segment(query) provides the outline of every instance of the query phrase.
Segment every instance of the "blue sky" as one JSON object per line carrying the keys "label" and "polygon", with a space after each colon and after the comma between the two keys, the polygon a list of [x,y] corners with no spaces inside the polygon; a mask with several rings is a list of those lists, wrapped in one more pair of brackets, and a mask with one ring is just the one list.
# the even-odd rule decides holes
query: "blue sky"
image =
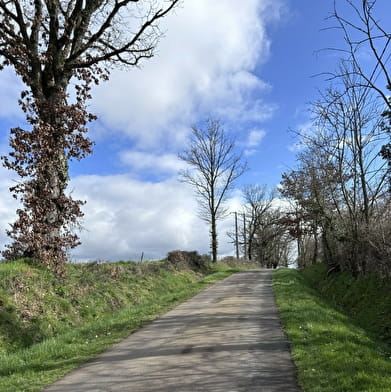
{"label": "blue sky", "polygon": [[[279,183],[282,172],[295,165],[294,136],[287,130],[305,128],[309,122],[308,103],[317,98],[317,91],[326,85],[325,76],[313,76],[335,69],[337,65],[337,53],[321,49],[343,46],[342,36],[337,30],[324,29],[333,25],[327,18],[332,10],[333,0],[247,0],[239,5],[236,0],[185,0],[182,7],[164,21],[165,36],[159,44],[157,55],[138,69],[112,71],[111,80],[94,89],[91,110],[100,118],[90,126],[90,136],[96,143],[93,155],[80,162],[72,163],[70,189],[75,197],[86,200],[81,238],[83,244],[71,253],[72,260],[102,260],[138,259],[143,251],[148,259],[162,258],[172,249],[196,250],[207,254],[209,245],[208,228],[197,216],[197,208],[191,189],[177,181],[177,171],[183,166],[176,156],[186,145],[192,125],[201,125],[209,117],[220,119],[225,129],[234,137],[248,162],[250,169],[237,183],[238,189],[245,184],[266,184],[272,188]],[[6,153],[9,127],[22,123],[23,117],[16,103],[21,85],[9,69],[0,73],[0,126],[0,151]],[[2,168],[0,172],[0,249],[8,241],[4,233],[8,223],[13,221],[16,204],[6,190],[16,176]],[[232,217],[220,223],[220,254],[233,254],[232,244],[228,243],[225,232],[232,228]],[[240,207],[240,192],[236,189],[227,201],[232,211]],[[381,2],[384,10],[391,11],[391,6]]]}

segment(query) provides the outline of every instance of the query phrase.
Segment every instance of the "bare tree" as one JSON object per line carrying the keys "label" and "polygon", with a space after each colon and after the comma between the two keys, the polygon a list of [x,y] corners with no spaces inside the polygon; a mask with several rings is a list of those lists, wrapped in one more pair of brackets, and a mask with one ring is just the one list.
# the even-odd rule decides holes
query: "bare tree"
{"label": "bare tree", "polygon": [[[300,225],[293,232],[301,242],[303,247],[299,251],[299,261],[306,265],[307,248],[313,244],[316,250],[318,229],[322,239],[322,257],[331,269],[348,269],[354,274],[364,274],[370,272],[384,271],[386,263],[380,259],[380,249],[385,250],[388,246],[381,237],[376,239],[370,233],[388,231],[384,225],[379,226],[379,208],[384,211],[384,206],[388,205],[386,194],[386,164],[379,156],[380,147],[384,141],[385,135],[380,119],[382,108],[378,103],[379,99],[372,90],[357,83],[357,74],[346,72],[339,90],[332,88],[328,89],[312,107],[314,116],[313,132],[304,135],[305,150],[298,154],[299,169],[283,175],[281,192],[286,196],[296,200],[300,212],[298,216]],[[313,238],[308,242],[308,234]],[[373,245],[376,241],[376,251]]]}
{"label": "bare tree", "polygon": [[[391,107],[391,102],[384,89],[391,89],[391,74],[387,64],[391,55],[391,33],[386,31],[386,26],[388,22],[388,15],[382,15],[378,10],[377,0],[363,0],[359,1],[349,0],[342,0],[343,3],[347,5],[351,15],[349,18],[344,16],[344,12],[340,10],[338,4],[341,1],[334,0],[334,12],[331,17],[337,22],[337,26],[342,32],[346,46],[345,48],[336,48],[339,52],[344,54],[343,58],[351,63],[353,67],[349,67],[349,72],[359,76],[360,83],[365,87],[369,87],[377,92],[390,111]],[[364,67],[364,59],[368,56],[362,56],[363,51],[372,54],[372,68],[368,68],[368,64]],[[345,67],[344,72],[332,75],[338,77],[346,74],[347,68]]]}
{"label": "bare tree", "polygon": [[256,185],[250,185],[245,187],[244,187],[242,191],[245,204],[244,207],[244,211],[247,218],[246,227],[246,232],[243,236],[246,234],[246,242],[243,246],[247,246],[247,255],[249,260],[252,260],[254,255],[254,246],[257,232],[265,214],[269,211],[272,206],[273,199],[275,198],[275,191],[268,191],[266,186]]}
{"label": "bare tree", "polygon": [[242,208],[243,224],[240,230],[233,232],[228,232],[227,235],[241,246],[243,250],[244,257],[265,267],[269,268],[273,267],[275,268],[279,265],[288,265],[292,241],[285,222],[285,214],[278,208],[273,203],[276,193],[275,189],[268,189],[266,185],[247,185],[242,190],[244,204]]}
{"label": "bare tree", "polygon": [[283,221],[289,233],[297,242],[297,264],[299,268],[316,262],[319,255],[319,227],[322,231],[322,239],[325,256],[325,262],[329,264],[333,261],[328,255],[329,244],[327,235],[331,222],[329,214],[329,207],[332,201],[325,184],[331,184],[333,178],[328,163],[324,159],[324,155],[319,149],[313,148],[313,151],[309,148],[303,153],[298,155],[299,168],[283,174],[279,190],[282,195],[292,202],[290,210],[286,211]]}
{"label": "bare tree", "polygon": [[367,234],[373,224],[374,206],[385,191],[387,171],[385,162],[378,157],[380,147],[386,138],[381,123],[381,107],[372,90],[357,83],[355,75],[346,73],[343,79],[343,93],[329,90],[324,101],[317,104],[315,110],[319,119],[318,126],[322,129],[321,136],[324,150],[327,154],[329,162],[333,165],[337,187],[333,187],[339,192],[339,203],[335,203],[338,212],[340,224],[345,234],[345,249],[350,248],[350,252],[345,252],[345,258],[353,273],[366,273],[367,269],[371,267],[371,256],[372,251],[367,240]]}
{"label": "bare tree", "polygon": [[[87,123],[95,118],[86,108],[86,101],[91,98],[91,85],[108,78],[110,66],[137,66],[142,59],[151,58],[161,35],[158,24],[177,4],[180,0],[66,0],[1,0],[0,5],[0,70],[5,66],[12,66],[26,86],[19,101],[32,130],[11,129],[11,146],[13,150],[4,160],[5,166],[16,171],[23,181],[11,189],[23,204],[23,209],[17,210],[18,218],[8,233],[14,242],[4,254],[7,259],[25,255],[40,258],[42,262],[58,273],[62,273],[65,260],[65,250],[78,245],[78,239],[72,232],[72,228],[82,214],[80,207],[82,202],[74,200],[65,194],[68,180],[68,160],[81,159],[92,151],[92,144],[87,135]],[[71,99],[69,93],[70,83],[75,84],[75,99]]]}
{"label": "bare tree", "polygon": [[204,129],[200,129],[196,127],[192,127],[192,137],[190,143],[190,147],[179,154],[179,158],[191,167],[190,169],[181,171],[180,176],[181,180],[189,184],[194,188],[200,209],[199,214],[202,219],[210,224],[211,245],[212,257],[213,262],[217,262],[217,250],[218,246],[217,233],[217,221],[227,215],[227,209],[224,204],[226,198],[236,179],[243,174],[246,169],[246,164],[242,162],[242,157],[235,152],[235,142],[227,136],[219,121],[210,119],[209,118]]}
{"label": "bare tree", "polygon": [[263,212],[258,224],[254,238],[253,249],[253,260],[255,260],[262,266],[268,268],[275,268],[279,265],[287,266],[289,262],[290,245],[292,241],[288,234],[288,232],[283,219],[285,214],[278,208],[270,208]]}
{"label": "bare tree", "polygon": [[[381,2],[374,0],[335,0],[331,17],[343,35],[345,47],[331,49],[340,53],[339,66],[335,72],[329,73],[332,84],[312,106],[313,118],[313,130],[301,135],[303,151],[298,154],[299,168],[283,175],[281,190],[283,195],[294,200],[297,209],[287,220],[291,233],[299,240],[299,264],[303,265],[316,261],[318,254],[331,270],[346,269],[355,274],[377,273],[384,274],[390,271],[389,255],[391,246],[388,237],[390,228],[383,216],[388,216],[389,198],[387,194],[387,163],[379,157],[379,152],[391,163],[391,143],[386,144],[390,134],[391,102],[386,92],[391,86],[391,76],[388,65],[391,55],[391,34],[385,30],[388,26],[388,15],[380,12]],[[321,239],[318,253],[318,233]],[[308,256],[314,249],[312,261]]]}
{"label": "bare tree", "polygon": [[[351,15],[347,18],[339,5],[340,1],[334,0],[334,12],[331,17],[337,22],[337,26],[342,32],[347,47],[341,48],[335,48],[339,53],[343,53],[343,59],[353,66],[348,68],[344,68],[343,72],[332,73],[332,78],[345,77],[349,68],[349,73],[360,77],[355,79],[364,87],[368,87],[376,91],[383,101],[385,108],[383,112],[384,122],[384,128],[388,130],[390,141],[391,139],[391,101],[386,91],[391,89],[391,72],[388,63],[391,57],[391,33],[388,22],[389,18],[388,14],[382,14],[380,8],[382,4],[376,0],[363,0],[359,1],[349,0],[341,0],[341,2],[347,5]],[[381,150],[381,154],[388,162],[390,172],[391,169],[391,142],[387,142]],[[368,52],[371,56],[372,60],[368,66]]]}

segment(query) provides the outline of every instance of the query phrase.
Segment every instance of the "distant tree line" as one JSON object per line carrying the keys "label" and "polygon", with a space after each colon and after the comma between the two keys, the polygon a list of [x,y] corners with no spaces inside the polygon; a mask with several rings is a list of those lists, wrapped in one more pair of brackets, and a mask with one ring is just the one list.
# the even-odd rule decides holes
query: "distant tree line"
{"label": "distant tree line", "polygon": [[[219,220],[228,216],[229,212],[226,201],[235,182],[247,169],[246,163],[236,149],[235,142],[224,129],[218,120],[208,119],[203,127],[193,127],[189,147],[179,154],[179,158],[187,164],[187,168],[179,173],[181,180],[191,186],[195,192],[199,207],[199,217],[209,224],[211,241],[210,245],[212,262],[217,262],[218,242],[218,233],[217,224]],[[258,263],[264,267],[271,268],[280,265],[288,265],[289,255],[292,239],[287,228],[285,216],[282,210],[273,205],[276,195],[276,191],[269,191],[266,186],[250,185],[242,188],[243,206],[241,211],[235,211],[235,231],[227,234],[233,239],[236,250],[236,258],[240,258],[240,252],[243,259]],[[185,256],[182,252],[171,252],[170,258],[177,261]],[[242,221],[239,227],[237,221]]]}
{"label": "distant tree line", "polygon": [[265,268],[275,268],[278,266],[288,266],[292,260],[292,238],[289,232],[289,228],[286,224],[286,211],[278,205],[277,191],[273,190],[269,190],[266,185],[257,185],[247,185],[242,190],[243,206],[237,213],[239,224],[234,226],[236,230],[227,233],[243,259],[256,263]]}

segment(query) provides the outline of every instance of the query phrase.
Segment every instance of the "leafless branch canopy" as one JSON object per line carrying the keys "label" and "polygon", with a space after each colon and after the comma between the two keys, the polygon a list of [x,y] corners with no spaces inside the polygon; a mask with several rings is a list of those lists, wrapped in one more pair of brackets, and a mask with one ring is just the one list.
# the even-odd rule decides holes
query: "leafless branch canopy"
{"label": "leafless branch canopy", "polygon": [[[389,15],[380,15],[378,11],[378,5],[376,0],[362,0],[358,2],[354,0],[343,0],[353,12],[353,17],[345,17],[343,12],[339,9],[337,0],[334,0],[334,10],[332,17],[337,23],[337,27],[341,30],[347,47],[341,51],[347,54],[346,60],[353,65],[344,69],[345,71],[349,68],[351,72],[360,77],[360,83],[365,87],[369,87],[375,90],[383,100],[388,109],[391,109],[391,103],[384,88],[391,89],[391,75],[389,65],[391,54],[391,34],[390,25],[387,26]],[[369,69],[364,60],[369,52],[373,60]],[[331,77],[339,77],[344,75],[341,73],[334,73]]]}
{"label": "leafless branch canopy", "polygon": [[157,23],[178,4],[179,0],[63,0],[1,0],[0,5],[0,55],[4,58],[6,63],[14,66],[19,75],[23,77],[27,85],[32,86],[34,82],[54,73],[58,79],[65,74],[70,79],[75,70],[84,69],[102,63],[111,64],[137,65],[141,59],[152,57],[161,33]]}
{"label": "leafless branch canopy", "polygon": [[180,173],[181,180],[193,186],[196,192],[198,201],[200,205],[200,216],[210,224],[212,214],[218,219],[224,217],[228,210],[222,205],[228,192],[232,187],[235,180],[243,174],[246,169],[246,164],[242,163],[242,156],[235,153],[235,144],[233,140],[228,138],[218,120],[208,120],[206,129],[192,128],[192,137],[190,148],[179,154],[179,158],[191,167],[187,170],[182,170]]}

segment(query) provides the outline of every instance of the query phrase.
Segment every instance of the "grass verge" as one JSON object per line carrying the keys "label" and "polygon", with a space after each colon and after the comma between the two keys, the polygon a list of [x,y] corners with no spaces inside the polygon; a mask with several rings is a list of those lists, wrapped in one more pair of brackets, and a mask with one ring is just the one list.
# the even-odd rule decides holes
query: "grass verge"
{"label": "grass verge", "polygon": [[391,278],[382,278],[373,275],[355,278],[350,273],[345,272],[328,275],[326,265],[319,263],[306,268],[301,272],[307,282],[326,299],[349,316],[357,325],[372,333],[375,337],[379,337],[386,343],[391,345]]}
{"label": "grass verge", "polygon": [[377,341],[363,329],[359,327],[347,316],[338,310],[329,302],[321,298],[298,271],[290,269],[278,269],[273,276],[273,285],[278,306],[285,329],[292,344],[292,353],[298,372],[298,379],[305,392],[391,392],[391,350],[388,346]]}
{"label": "grass verge", "polygon": [[[0,286],[0,317],[3,322],[0,328],[0,388],[1,392],[14,391],[37,391],[126,336],[147,322],[154,319],[213,283],[226,277],[240,269],[220,265],[213,268],[208,275],[202,277],[193,271],[171,271],[159,264],[143,266],[136,266],[132,263],[69,266],[67,281],[60,282],[45,270],[20,262],[18,263],[6,263],[0,266],[0,277],[4,278]],[[140,273],[140,267],[148,270]]]}

